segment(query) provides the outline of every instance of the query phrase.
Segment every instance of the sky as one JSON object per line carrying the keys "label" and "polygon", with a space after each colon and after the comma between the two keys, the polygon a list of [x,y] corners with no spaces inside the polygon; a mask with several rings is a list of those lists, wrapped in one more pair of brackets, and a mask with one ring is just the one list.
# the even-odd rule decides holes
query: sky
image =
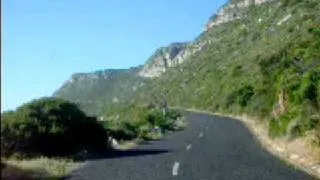
{"label": "sky", "polygon": [[22,104],[35,98],[52,95],[73,73],[82,72],[91,72],[97,70],[112,68],[128,68],[133,66],[142,65],[157,48],[162,47],[174,42],[192,41],[202,32],[206,23],[211,15],[227,1],[225,0],[94,0],[2,0],[1,73],[1,111],[14,109]]}

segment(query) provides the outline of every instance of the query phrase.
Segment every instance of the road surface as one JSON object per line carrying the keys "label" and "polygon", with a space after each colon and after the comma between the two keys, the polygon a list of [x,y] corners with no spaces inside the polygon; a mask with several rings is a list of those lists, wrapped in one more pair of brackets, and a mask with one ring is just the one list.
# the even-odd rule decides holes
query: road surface
{"label": "road surface", "polygon": [[162,140],[148,142],[133,149],[128,151],[123,151],[116,152],[107,157],[89,160],[85,166],[75,171],[71,174],[69,179],[76,180],[182,180],[284,180],[305,180],[314,179],[306,174],[287,165],[261,148],[254,140],[252,136],[249,132],[239,121],[228,118],[188,112],[186,114],[188,121],[188,126],[185,130],[172,133]]}

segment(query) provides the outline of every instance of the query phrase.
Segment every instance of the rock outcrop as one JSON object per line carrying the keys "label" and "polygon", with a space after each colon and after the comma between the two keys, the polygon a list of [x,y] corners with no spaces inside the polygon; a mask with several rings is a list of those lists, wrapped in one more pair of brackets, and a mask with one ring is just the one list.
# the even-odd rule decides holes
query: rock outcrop
{"label": "rock outcrop", "polygon": [[147,77],[156,77],[160,75],[164,72],[165,72],[167,68],[172,67],[182,62],[185,55],[184,52],[188,45],[188,43],[173,43],[166,47],[162,47],[156,50],[154,54],[149,58],[143,68],[139,73],[140,76]]}
{"label": "rock outcrop", "polygon": [[218,13],[211,17],[205,29],[207,31],[214,26],[224,23],[225,23],[238,19],[242,17],[242,10],[251,5],[258,5],[271,1],[276,1],[274,0],[244,0],[234,3],[231,2],[223,7],[218,11]]}
{"label": "rock outcrop", "polygon": [[160,76],[163,73],[169,68],[175,67],[185,61],[189,57],[203,48],[207,42],[203,42],[199,41],[200,42],[188,43],[173,43],[166,47],[159,48],[149,59],[139,73],[140,76],[145,77],[151,78]]}

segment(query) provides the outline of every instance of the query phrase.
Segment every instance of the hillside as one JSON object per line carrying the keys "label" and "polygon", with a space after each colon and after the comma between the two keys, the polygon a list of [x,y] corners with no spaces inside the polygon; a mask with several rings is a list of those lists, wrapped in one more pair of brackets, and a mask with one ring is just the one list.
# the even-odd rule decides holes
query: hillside
{"label": "hillside", "polygon": [[194,43],[172,43],[165,47],[158,48],[150,57],[143,66],[128,68],[130,69],[109,69],[101,70],[89,73],[77,73],[72,75],[53,95],[54,97],[58,97],[66,99],[79,104],[81,108],[90,114],[101,115],[108,110],[108,112],[113,111],[114,107],[120,107],[126,103],[131,102],[133,95],[139,92],[139,89],[154,78],[159,76],[165,72],[170,68],[175,67],[182,63],[185,59],[194,53],[201,50],[205,43],[192,42]]}
{"label": "hillside", "polygon": [[[319,18],[320,2],[316,0],[302,0],[249,1],[237,1],[231,1],[222,7],[217,15],[213,15],[208,22],[207,29],[198,36],[193,42],[185,43],[173,43],[166,47],[159,48],[147,61],[143,67],[135,68],[128,70],[110,70],[94,73],[74,75],[55,95],[78,103],[89,112],[103,116],[110,113],[110,107],[114,105],[118,106],[128,102],[136,102],[145,104],[161,102],[164,97],[172,107],[193,108],[218,112],[239,114],[244,113],[264,119],[269,123],[269,132],[272,137],[276,137],[288,135],[291,137],[302,136],[307,132],[316,128],[320,132],[320,109],[320,59],[320,22]],[[318,133],[316,143],[320,143],[320,134]],[[105,78],[104,72],[109,72],[109,78]],[[116,112],[117,108],[111,109]]]}
{"label": "hillside", "polygon": [[269,132],[272,137],[277,137],[287,135],[294,137],[303,135],[310,130],[317,128],[315,133],[318,138],[315,142],[320,144],[320,36],[320,2],[316,0],[293,1],[272,1],[257,5],[251,5],[241,8],[241,17],[218,25],[213,26],[199,36],[195,41],[202,42],[208,42],[204,48],[189,57],[178,67],[170,69],[161,76],[145,86],[136,97],[141,102],[148,102],[159,101],[164,95],[171,106],[200,109],[219,112],[240,114],[244,113],[264,119],[269,122]]}
{"label": "hillside", "polygon": [[137,68],[123,69],[110,69],[102,70],[90,73],[81,73],[73,74],[71,78],[64,83],[54,94],[53,96],[63,98],[68,100],[79,104],[81,108],[85,110],[88,114],[100,114],[102,109],[111,105],[112,104],[123,104],[130,100],[130,98],[133,94],[136,91],[146,83],[147,79],[144,78],[138,75],[139,70],[140,71],[141,67],[135,67]]}

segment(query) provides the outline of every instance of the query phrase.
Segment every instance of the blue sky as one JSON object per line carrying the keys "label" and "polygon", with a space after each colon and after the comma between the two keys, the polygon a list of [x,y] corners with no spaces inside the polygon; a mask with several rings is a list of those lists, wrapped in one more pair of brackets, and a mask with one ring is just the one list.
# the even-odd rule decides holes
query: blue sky
{"label": "blue sky", "polygon": [[75,72],[90,72],[96,70],[111,68],[126,68],[143,64],[158,47],[167,45],[172,42],[191,41],[201,33],[209,17],[226,1],[223,0],[114,0],[24,0],[2,0],[2,27],[1,88],[1,111],[12,109],[32,99],[44,96],[50,96],[57,89]]}

